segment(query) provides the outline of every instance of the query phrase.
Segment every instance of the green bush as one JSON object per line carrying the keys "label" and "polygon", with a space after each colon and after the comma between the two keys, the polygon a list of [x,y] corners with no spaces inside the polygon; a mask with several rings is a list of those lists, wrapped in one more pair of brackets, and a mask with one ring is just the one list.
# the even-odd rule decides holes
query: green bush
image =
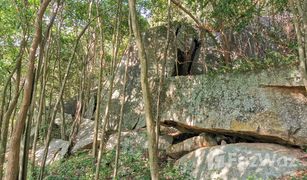
{"label": "green bush", "polygon": [[[56,162],[51,165],[46,167],[45,175],[45,179],[48,180],[69,179],[70,180],[89,180],[93,178],[95,174],[95,169],[94,158],[87,152],[81,152],[72,156],[67,159],[63,159],[62,161]],[[118,179],[131,179],[150,180],[150,174],[148,162],[144,152],[139,151],[137,152],[122,151],[120,157],[119,166]],[[111,179],[114,168],[115,162],[115,151],[109,151],[104,154],[102,159],[100,171],[100,179]],[[171,179],[186,180],[191,179],[187,173],[183,173],[175,166],[168,162],[162,165],[160,172],[161,179]],[[27,179],[37,179],[39,172],[39,168],[35,166],[33,176]]]}

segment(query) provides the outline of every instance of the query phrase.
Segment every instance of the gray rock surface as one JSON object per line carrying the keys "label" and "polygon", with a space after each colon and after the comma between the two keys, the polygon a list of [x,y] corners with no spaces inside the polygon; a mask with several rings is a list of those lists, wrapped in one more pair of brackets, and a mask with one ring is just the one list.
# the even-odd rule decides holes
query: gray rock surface
{"label": "gray rock surface", "polygon": [[[76,143],[72,149],[72,153],[74,153],[79,150],[87,149],[91,149],[92,147],[94,135],[94,121],[87,119],[82,119],[81,122],[80,126],[79,131],[76,137]],[[98,139],[100,139],[99,137]]]}
{"label": "gray rock surface", "polygon": [[[68,150],[69,143],[70,142],[59,139],[52,139],[49,146],[48,151],[47,159],[46,161],[46,165],[48,165],[63,158],[65,154],[66,154]],[[41,165],[42,159],[43,159],[44,147],[41,147],[41,148],[37,150],[35,154],[36,154],[36,161],[38,165]]]}
{"label": "gray rock surface", "polygon": [[162,101],[162,112],[161,119],[170,120],[183,123],[188,126],[193,127],[219,131],[220,130],[246,135],[259,135],[277,137],[293,144],[307,146],[307,95],[301,82],[297,77],[298,71],[294,68],[284,68],[272,69],[246,73],[235,73],[219,75],[214,77],[209,77],[204,75],[198,76],[169,78],[165,80],[165,97]]}
{"label": "gray rock surface", "polygon": [[[121,91],[123,84],[125,66],[128,62],[128,72],[126,92],[127,93],[124,111],[124,115],[123,128],[129,130],[145,127],[144,110],[140,80],[140,62],[138,58],[136,45],[133,42],[127,49],[118,67],[115,78],[114,85],[114,92],[112,98],[112,107],[110,110],[110,120],[109,129],[116,129],[116,125],[119,119],[118,115],[120,108],[120,99],[122,98]],[[143,36],[146,49],[146,54],[150,60],[148,63],[148,74],[150,86],[155,95],[158,91],[156,77],[161,74],[161,68],[163,63],[166,40],[166,27],[162,26],[148,30],[144,36]],[[164,75],[167,77],[171,76],[175,70],[176,50],[173,33],[171,33],[170,47],[166,61],[166,70]],[[198,35],[190,25],[183,29],[187,39],[190,39]],[[193,74],[201,74],[203,70],[200,65],[196,65],[192,67]],[[101,112],[105,112],[105,106],[102,106]],[[156,103],[156,98],[154,98],[152,103]],[[176,27],[172,27],[172,31],[174,32]],[[199,64],[198,60],[195,60],[195,64]],[[103,104],[107,104],[106,100]],[[106,94],[106,91],[101,94]],[[191,43],[191,40],[187,43]],[[104,86],[108,87],[109,85]]]}
{"label": "gray rock surface", "polygon": [[[164,92],[160,95],[161,103],[161,119],[184,123],[189,126],[202,129],[205,133],[207,129],[215,131],[220,130],[245,135],[266,137],[270,137],[270,143],[277,137],[279,143],[285,143],[303,146],[307,146],[307,95],[304,90],[300,75],[296,67],[281,67],[242,73],[229,73],[212,76],[206,75],[187,76],[171,77],[174,67],[176,48],[171,47],[167,60],[164,85]],[[128,63],[128,70],[127,95],[125,104],[123,125],[124,129],[137,129],[145,126],[144,111],[140,81],[140,70],[136,47],[132,44],[127,50],[123,59],[118,68],[115,83],[114,93],[112,99],[112,103],[110,122],[110,129],[115,129],[117,123],[120,106],[121,93],[125,64]],[[163,50],[165,42],[165,33],[166,29],[160,27],[149,30],[144,37],[144,41],[147,51],[148,61],[148,71],[149,81],[152,93],[152,102],[155,107],[157,96],[159,79],[157,78],[160,73],[163,56]],[[193,36],[193,33],[186,32],[188,35]],[[200,68],[201,65],[194,65]],[[153,108],[154,114],[156,108]]]}
{"label": "gray rock surface", "polygon": [[[256,136],[261,139],[265,136],[270,138],[267,142],[273,142],[276,137],[279,143],[293,144],[303,146],[307,146],[307,99],[299,72],[296,67],[289,66],[251,72],[239,73],[229,73],[212,76],[204,75],[172,77],[167,77],[164,82],[164,93],[160,96],[161,100],[161,119],[177,122],[199,129],[213,131],[219,130],[238,134]],[[131,51],[130,56],[126,56],[127,59],[133,59],[129,63],[129,68],[124,120],[123,124],[126,129],[137,129],[145,126],[142,96],[139,78],[139,63],[134,59],[136,51]],[[115,125],[118,119],[117,113],[120,108],[120,89],[122,82],[119,75],[117,82],[117,89],[113,96],[113,106],[111,112],[111,121]],[[156,104],[157,96],[157,85],[158,79],[153,78],[154,70],[150,70],[150,82],[153,99],[153,104]],[[150,62],[149,67],[156,66]],[[121,66],[118,71],[122,70]]]}
{"label": "gray rock surface", "polygon": [[246,179],[250,178],[257,179],[272,179],[291,174],[293,172],[307,167],[307,162],[300,159],[301,157],[306,156],[302,151],[296,149],[284,147],[279,145],[262,143],[241,143],[237,144],[232,144],[221,146],[217,146],[209,148],[201,148],[186,155],[179,159],[176,163],[181,169],[184,172],[190,173],[192,178],[199,180],[204,180],[221,179],[225,180],[230,179]]}

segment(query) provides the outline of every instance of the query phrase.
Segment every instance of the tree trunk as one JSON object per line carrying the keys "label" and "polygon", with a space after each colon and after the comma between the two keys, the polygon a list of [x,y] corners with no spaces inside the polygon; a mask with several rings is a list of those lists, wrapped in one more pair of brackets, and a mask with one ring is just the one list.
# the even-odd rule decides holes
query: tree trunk
{"label": "tree trunk", "polygon": [[[171,10],[171,0],[168,0],[168,18],[167,33],[167,37],[166,41],[167,41],[164,51],[163,58],[161,74],[160,75],[158,91],[157,98],[156,117],[156,125],[155,129],[156,133],[156,146],[158,147],[159,142],[160,124],[160,114],[161,94],[163,90],[163,85],[165,73],[165,69],[166,63],[168,57],[168,53],[170,41],[170,36]],[[176,73],[178,76],[178,67],[176,67]],[[176,64],[177,66],[177,63]]]}
{"label": "tree trunk", "polygon": [[[44,34],[45,39],[42,42],[40,46],[39,61],[36,80],[37,82],[40,78],[41,80],[40,87],[41,87],[39,95],[39,101],[38,114],[36,119],[35,130],[34,134],[32,150],[31,155],[32,155],[31,160],[31,173],[34,173],[35,160],[36,156],[35,154],[36,152],[36,146],[39,133],[40,124],[41,124],[45,101],[45,95],[47,80],[48,61],[49,49],[51,41],[51,34],[50,32],[53,25],[60,6],[59,1],[56,8],[52,14],[50,22],[48,24],[47,29]],[[36,91],[36,87],[35,87],[35,93]],[[47,47],[46,45],[47,42]],[[42,68],[42,73],[41,71]]]}
{"label": "tree trunk", "polygon": [[[61,36],[62,38],[61,30],[63,22],[63,14],[61,10],[61,14],[57,28],[57,48],[56,52],[57,56],[58,66],[59,70],[58,75],[60,80],[60,84],[62,84],[61,80],[62,78],[62,74],[60,70],[61,66]],[[66,124],[65,120],[64,103],[64,97],[62,96],[60,101],[60,105],[61,121],[60,132],[61,130],[61,139],[66,140],[67,140],[66,133]]]}
{"label": "tree trunk", "polygon": [[115,76],[115,71],[117,63],[118,51],[120,43],[119,40],[119,35],[121,16],[122,4],[122,0],[118,0],[117,3],[117,13],[115,25],[115,32],[113,35],[113,44],[112,42],[113,47],[112,52],[112,61],[110,86],[108,96],[108,102],[106,106],[105,112],[103,120],[103,124],[101,134],[99,149],[98,157],[97,160],[96,165],[95,180],[99,180],[99,176],[100,164],[103,152],[105,135],[107,126],[109,123],[109,118],[110,114],[109,112],[112,104],[112,100],[113,88]]}
{"label": "tree trunk", "polygon": [[[1,122],[0,137],[0,143],[1,141],[0,148],[0,179],[2,179],[3,175],[3,164],[5,159],[6,145],[7,145],[8,133],[9,124],[11,117],[12,114],[16,108],[18,101],[20,93],[19,91],[21,66],[23,54],[24,54],[26,44],[26,40],[25,36],[24,36],[20,46],[20,49],[15,69],[13,71],[7,80],[3,93],[3,99],[1,107],[1,113],[3,110],[3,114],[0,115]],[[7,89],[12,77],[15,72],[17,72],[16,91],[16,93],[13,99],[10,103],[8,108],[7,109],[5,113],[4,111],[4,104],[7,102],[5,101],[6,93]],[[3,117],[1,116],[4,115]]]}
{"label": "tree trunk", "polygon": [[[293,18],[293,22],[295,27],[297,37],[298,47],[298,52],[300,63],[300,71],[302,76],[306,91],[307,91],[307,41],[307,11],[307,0],[303,0],[303,4],[302,5],[300,1],[289,0],[290,6],[290,8],[294,16]],[[305,36],[302,35],[305,34]]]}
{"label": "tree trunk", "polygon": [[20,109],[14,130],[14,133],[11,140],[10,145],[10,151],[8,157],[5,179],[8,180],[16,180],[18,175],[19,167],[19,161],[20,143],[28,109],[31,102],[31,95],[33,87],[33,76],[35,60],[35,56],[37,48],[41,40],[42,24],[42,19],[45,11],[51,0],[44,0],[40,6],[35,22],[35,33],[31,47],[30,52],[29,59],[27,76],[26,77],[26,81],[21,109]]}
{"label": "tree trunk", "polygon": [[155,133],[155,129],[152,111],[151,95],[149,87],[148,79],[147,74],[147,60],[143,43],[137,20],[136,9],[135,4],[135,0],[129,0],[129,9],[131,16],[132,27],[136,41],[136,43],[138,50],[138,55],[141,62],[141,82],[143,97],[145,113],[146,124],[147,128],[148,141],[149,159],[149,160],[151,175],[152,180],[156,180],[159,179],[158,165],[157,156],[158,155],[156,143]]}
{"label": "tree trunk", "polygon": [[[126,91],[127,76],[128,72],[129,58],[127,58],[127,61],[125,66],[124,81],[123,80],[122,95],[121,105],[120,114],[120,118],[118,124],[117,141],[116,152],[115,161],[115,165],[114,169],[113,178],[115,180],[117,179],[118,167],[119,158],[120,154],[120,142],[122,126],[122,122],[124,113],[124,108],[126,96]],[[129,49],[128,52],[132,54],[132,49]],[[130,39],[131,41],[131,38]]]}
{"label": "tree trunk", "polygon": [[[99,59],[100,61],[99,80],[97,95],[97,99],[96,104],[97,105],[95,114],[94,131],[94,136],[93,140],[92,153],[93,157],[97,157],[98,151],[98,143],[99,125],[99,120],[101,116],[100,112],[101,106],[101,98],[103,74],[104,58],[104,41],[103,26],[102,28],[103,23],[101,18],[99,16],[98,18],[98,25],[100,38],[101,42]],[[99,4],[97,0],[96,5],[96,9],[98,15],[99,13],[99,7],[98,9]]]}
{"label": "tree trunk", "polygon": [[[67,67],[65,73],[61,86],[60,92],[55,104],[54,107],[51,118],[49,123],[48,130],[45,142],[44,151],[42,162],[42,166],[40,172],[39,179],[42,180],[44,175],[44,170],[47,157],[48,153],[48,149],[51,138],[51,133],[53,126],[56,114],[57,113],[59,104],[64,92],[65,87],[67,79],[72,63],[72,62],[74,59],[79,42],[81,38],[85,32],[88,27],[89,27],[90,23],[88,23],[81,32],[77,38],[74,48]],[[92,22],[91,20],[90,22]]]}
{"label": "tree trunk", "polygon": [[[19,171],[19,177],[18,175],[19,180],[26,180],[27,174],[28,161],[28,157],[29,153],[28,154],[29,146],[29,142],[31,129],[34,112],[34,95],[35,89],[33,92],[30,109],[28,113],[28,117],[24,128],[25,129],[22,141],[20,157],[21,157]],[[34,81],[33,83],[35,83]]]}
{"label": "tree trunk", "polygon": [[0,153],[0,179],[2,179],[3,175],[3,165],[5,160],[5,156],[7,144],[8,136],[8,131],[11,114],[12,114],[15,108],[18,101],[19,97],[21,91],[17,92],[16,92],[15,96],[11,102],[7,111],[4,115],[3,119],[4,121],[2,125],[1,136]]}

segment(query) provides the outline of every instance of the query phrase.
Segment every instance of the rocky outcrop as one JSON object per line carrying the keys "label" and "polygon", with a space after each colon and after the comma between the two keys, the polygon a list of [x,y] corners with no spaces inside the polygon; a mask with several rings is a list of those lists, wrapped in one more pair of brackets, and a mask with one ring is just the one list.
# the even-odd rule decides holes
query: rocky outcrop
{"label": "rocky outcrop", "polygon": [[250,178],[257,179],[272,179],[287,175],[307,167],[307,161],[303,159],[306,155],[300,150],[289,148],[274,144],[260,143],[240,143],[238,144],[232,144],[221,146],[217,146],[209,148],[201,148],[186,155],[179,159],[176,163],[185,173],[189,173],[193,178],[201,180],[222,179],[246,179]]}
{"label": "rocky outcrop", "polygon": [[[64,157],[68,150],[69,143],[70,142],[59,139],[55,139],[51,140],[48,150],[47,160],[46,161],[46,165],[48,165],[63,158],[65,158]],[[42,165],[41,164],[43,158],[44,150],[44,146],[36,151],[36,163],[37,161],[38,165]]]}
{"label": "rocky outcrop", "polygon": [[[120,108],[120,100],[122,97],[121,92],[123,84],[123,78],[125,70],[125,65],[128,64],[128,73],[126,89],[126,99],[124,111],[124,115],[123,128],[127,130],[137,129],[143,127],[145,127],[144,110],[140,80],[140,72],[139,61],[137,53],[137,49],[134,43],[131,43],[127,49],[118,67],[115,78],[114,85],[114,92],[112,98],[112,107],[110,110],[110,120],[109,129],[115,129],[119,118],[118,116]],[[166,34],[167,28],[163,26],[149,29],[143,37],[146,50],[146,54],[150,60],[148,63],[148,75],[151,88],[153,92],[158,92],[156,77],[162,73],[161,70],[164,58],[164,54],[166,42]],[[173,33],[171,33],[170,45],[166,60],[166,68],[164,76],[171,77],[175,70],[176,54],[177,52],[175,38]],[[194,28],[188,25],[182,25],[186,39],[180,41],[187,41],[189,47],[192,42],[193,38],[198,36]],[[200,62],[197,54],[195,57],[191,70],[191,74],[203,74],[203,67]],[[103,113],[106,107],[103,105],[101,109]],[[176,25],[172,27],[172,31],[175,31]],[[155,103],[157,99],[153,99],[153,103]],[[105,91],[101,94],[107,94]],[[104,87],[108,87],[108,84]]]}
{"label": "rocky outcrop", "polygon": [[[163,86],[163,92],[160,96],[161,104],[161,119],[181,123],[188,126],[188,131],[193,131],[197,129],[201,132],[225,133],[233,135],[246,136],[254,137],[259,140],[263,139],[266,142],[274,142],[302,146],[307,146],[307,96],[302,84],[300,74],[295,66],[273,68],[265,70],[260,70],[252,72],[219,74],[214,76],[204,75],[202,63],[197,64],[200,58],[193,62],[194,74],[199,74],[194,76],[171,76],[174,70],[174,63],[176,60],[176,48],[173,44],[175,39],[171,39],[171,45],[167,59],[166,64],[165,78]],[[144,111],[140,82],[140,70],[136,47],[132,44],[127,50],[117,70],[112,101],[112,107],[110,110],[110,129],[115,129],[119,118],[118,114],[120,107],[121,91],[125,66],[128,62],[128,79],[126,93],[127,95],[125,103],[123,127],[128,130],[141,128],[145,126]],[[161,70],[162,63],[166,38],[165,39],[166,29],[162,27],[158,27],[150,30],[144,35],[144,41],[146,48],[148,59],[148,73],[154,107],[157,99],[159,77]],[[195,37],[195,32],[187,30],[187,37]],[[155,114],[155,108],[153,110]]]}
{"label": "rocky outcrop", "polygon": [[[172,77],[166,77],[163,85],[164,90],[161,96],[161,119],[181,123],[185,125],[188,131],[208,132],[244,136],[249,136],[258,139],[257,142],[270,142],[303,146],[307,145],[307,96],[302,83],[300,75],[296,67],[289,66],[251,72],[239,73],[231,73],[212,76],[205,75]],[[129,121],[124,121],[124,128],[133,129],[145,126],[144,115],[140,83],[138,78],[138,74],[132,74],[139,72],[139,64],[134,61],[129,66],[129,75],[127,89],[127,96],[124,119],[129,119]],[[112,120],[116,125],[117,119],[116,110],[120,109],[119,103],[120,95],[119,90],[114,93],[113,98],[115,103],[112,109]],[[150,71],[152,76],[150,76],[151,87],[153,99],[153,104],[156,104],[158,80],[153,77],[153,71]],[[151,68],[155,68],[153,64],[149,63]]]}
{"label": "rocky outcrop", "polygon": [[[166,76],[163,86],[164,90],[161,96],[161,119],[183,124],[187,131],[195,132],[199,133],[204,132],[208,132],[241,136],[248,136],[252,139],[257,139],[256,142],[269,142],[302,146],[307,146],[307,96],[303,86],[300,74],[296,67],[292,66],[282,67],[243,73],[230,73],[211,76],[205,75],[172,77]],[[145,126],[143,106],[139,76],[139,65],[135,58],[136,52],[131,49],[130,56],[126,56],[126,61],[130,58],[128,76],[127,95],[124,119],[124,127],[128,129],[136,129]],[[154,72],[159,73],[154,62],[149,62],[150,81],[153,99],[153,104],[156,104],[157,94],[157,86],[158,78],[155,79]],[[120,106],[120,91],[116,90],[113,96],[112,121],[115,125],[118,118],[116,114]],[[122,81],[119,78],[116,86],[120,85]],[[123,69],[123,67],[119,67],[119,71]]]}
{"label": "rocky outcrop", "polygon": [[258,72],[225,74],[213,77],[203,76],[168,78],[165,82],[166,93],[163,101],[161,118],[175,122],[183,123],[188,130],[196,130],[200,132],[212,131],[219,133],[234,133],[245,136],[251,135],[259,139],[269,137],[272,141],[277,140],[281,142],[297,145],[307,146],[307,100],[306,93],[299,77],[296,68],[286,68],[263,70]]}

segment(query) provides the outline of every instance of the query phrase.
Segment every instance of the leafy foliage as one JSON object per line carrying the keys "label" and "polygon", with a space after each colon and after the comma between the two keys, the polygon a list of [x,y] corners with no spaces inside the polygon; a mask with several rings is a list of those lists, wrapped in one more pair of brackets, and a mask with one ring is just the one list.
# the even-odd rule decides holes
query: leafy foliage
{"label": "leafy foliage", "polygon": [[296,64],[298,63],[297,59],[295,55],[291,54],[284,55],[280,53],[272,51],[272,52],[267,53],[266,58],[262,59],[245,58],[239,59],[238,59],[231,64],[231,65],[215,67],[210,67],[209,75],[214,76],[214,75],[226,73],[231,72],[245,72],[271,68],[276,67],[286,66]]}
{"label": "leafy foliage", "polygon": [[[69,158],[53,164],[47,167],[46,179],[50,180],[61,179],[76,179],[89,180],[93,178],[95,170],[94,159],[92,156],[88,155],[88,152],[83,152],[76,154]],[[143,152],[140,151],[136,152],[123,151],[120,156],[120,160],[118,176],[119,179],[129,179],[129,178],[142,180],[146,179],[150,180],[150,172],[148,167],[147,160],[144,156]],[[113,172],[114,166],[115,151],[109,151],[105,153],[102,159],[100,171],[100,177],[103,179],[107,179],[111,178]],[[170,163],[164,164],[160,173],[162,179],[175,179],[182,180],[191,179],[188,174],[184,174],[180,172],[179,168],[175,167]],[[33,177],[29,177],[29,179],[37,179],[39,169],[37,166],[34,173],[36,175]]]}

